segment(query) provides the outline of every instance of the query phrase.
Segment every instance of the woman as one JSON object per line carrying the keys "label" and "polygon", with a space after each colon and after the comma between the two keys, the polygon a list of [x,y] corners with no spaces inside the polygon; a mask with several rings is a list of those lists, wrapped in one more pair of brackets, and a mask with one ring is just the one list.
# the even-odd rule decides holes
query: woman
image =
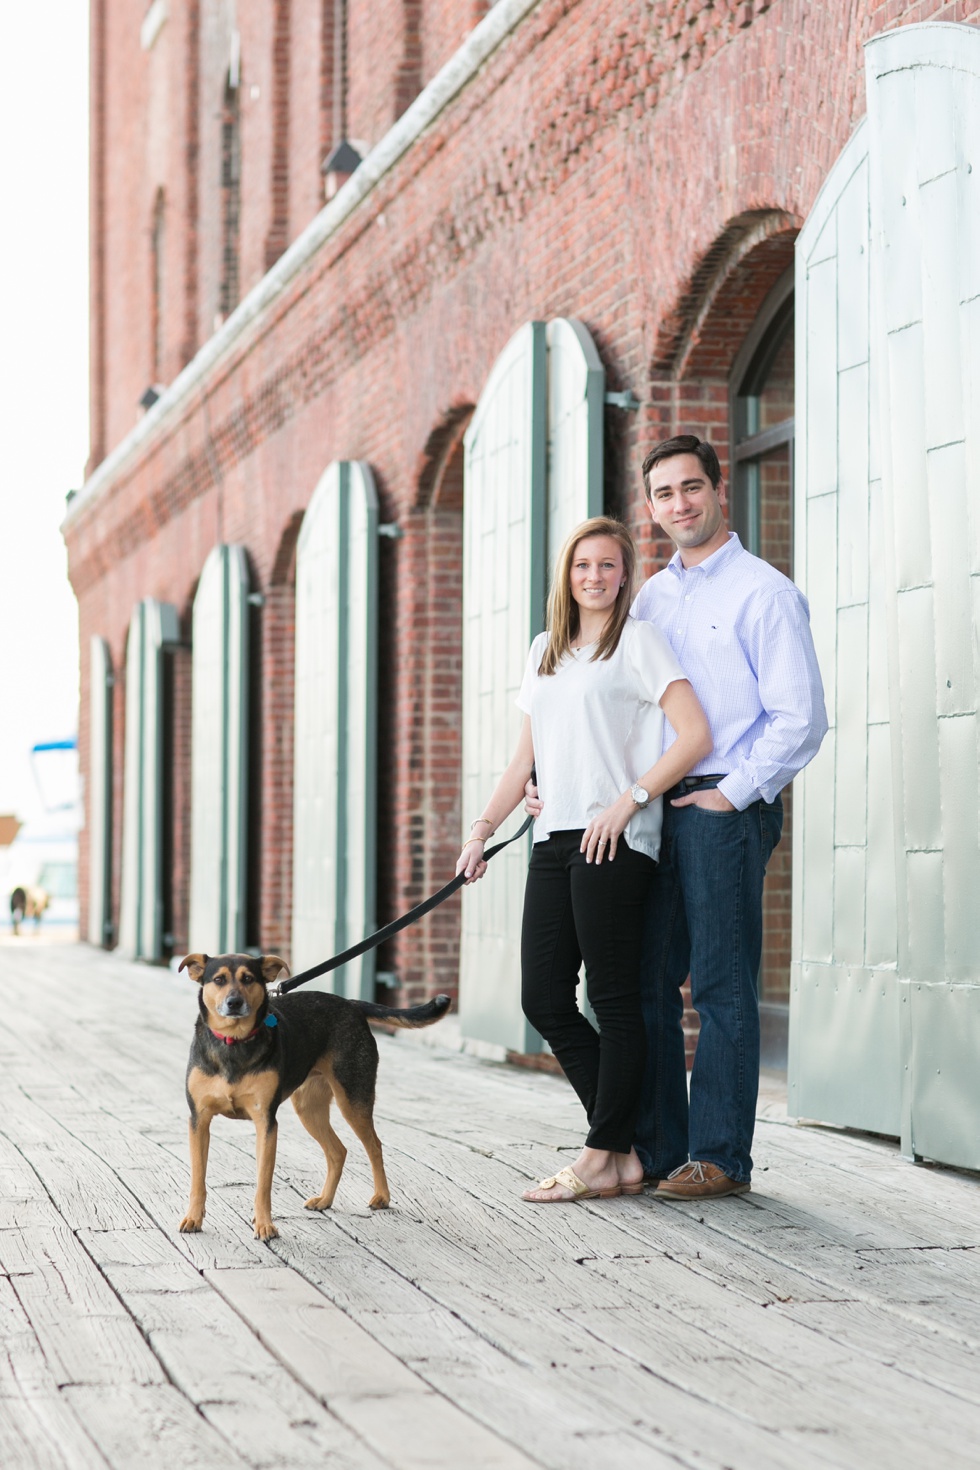
{"label": "woman", "polygon": [[[700,705],[660,630],[630,617],[637,550],[628,529],[613,519],[598,517],[575,528],[557,563],[548,610],[549,631],[534,638],[517,704],[525,714],[517,749],[464,846],[456,868],[474,882],[485,874],[484,843],[520,802],[533,765],[544,809],[536,822],[526,890],[522,938],[522,1003],[526,1016],[547,1040],[586,1109],[591,1131],[576,1162],[524,1194],[524,1200],[545,1203],[639,1193],[644,1177],[632,1140],[645,1059],[645,1032],[639,999],[639,965],[645,903],[659,848],[663,793],[712,750],[712,739]],[[576,985],[583,958],[588,994],[599,1028],[598,1035],[576,1006]],[[678,735],[667,755],[661,755],[664,714]]]}

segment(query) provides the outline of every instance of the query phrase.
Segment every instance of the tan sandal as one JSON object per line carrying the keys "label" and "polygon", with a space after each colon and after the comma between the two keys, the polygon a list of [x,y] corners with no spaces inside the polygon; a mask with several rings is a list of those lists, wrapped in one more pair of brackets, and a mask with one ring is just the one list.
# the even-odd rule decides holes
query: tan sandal
{"label": "tan sandal", "polygon": [[557,1203],[567,1203],[598,1198],[614,1198],[624,1194],[633,1195],[640,1194],[644,1187],[643,1181],[633,1184],[620,1184],[600,1190],[590,1189],[574,1172],[570,1167],[565,1167],[549,1178],[541,1181],[534,1188],[538,1190],[560,1187],[567,1189],[571,1192],[569,1197],[560,1197],[552,1199],[531,1199],[526,1193],[523,1197],[527,1202],[544,1204]]}

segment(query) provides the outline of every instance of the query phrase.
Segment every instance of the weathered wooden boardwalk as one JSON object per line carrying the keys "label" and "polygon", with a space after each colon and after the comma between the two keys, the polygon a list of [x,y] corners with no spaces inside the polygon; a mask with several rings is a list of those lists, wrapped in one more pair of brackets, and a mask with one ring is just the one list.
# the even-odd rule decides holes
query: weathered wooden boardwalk
{"label": "weathered wooden boardwalk", "polygon": [[537,1208],[520,1201],[523,1184],[568,1160],[582,1133],[576,1102],[563,1082],[383,1036],[378,1116],[394,1198],[390,1211],[370,1214],[368,1166],[353,1138],[334,1211],[313,1216],[301,1204],[322,1182],[321,1156],[288,1107],[283,1110],[274,1209],[282,1237],[262,1246],[249,1227],[254,1178],[251,1125],[217,1120],[212,1141],[207,1222],[200,1236],[179,1236],[188,1178],[183,1072],[196,998],[185,978],[123,962],[86,948],[0,943],[0,986],[7,1002],[0,1037],[0,1464],[5,1468],[335,1467],[339,1470],[505,1470],[536,1466],[599,1470],[688,1466],[763,1470],[976,1465],[980,1438],[980,1185],[975,1178],[904,1164],[890,1144],[770,1120],[760,1123],[754,1193],[700,1207],[631,1199]]}

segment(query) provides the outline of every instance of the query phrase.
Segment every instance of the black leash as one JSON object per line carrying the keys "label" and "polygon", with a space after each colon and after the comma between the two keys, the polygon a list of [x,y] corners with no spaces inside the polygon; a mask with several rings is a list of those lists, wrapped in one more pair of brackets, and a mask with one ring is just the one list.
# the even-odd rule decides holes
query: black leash
{"label": "black leash", "polygon": [[[368,937],[328,960],[281,982],[269,994],[274,997],[280,996],[309,981],[340,967],[381,944],[398,932],[415,923],[458,891],[466,882],[465,872],[457,875],[441,889],[403,915]],[[485,850],[483,860],[488,862],[503,849],[520,838],[529,830],[534,818],[529,815],[516,833],[511,837]]]}

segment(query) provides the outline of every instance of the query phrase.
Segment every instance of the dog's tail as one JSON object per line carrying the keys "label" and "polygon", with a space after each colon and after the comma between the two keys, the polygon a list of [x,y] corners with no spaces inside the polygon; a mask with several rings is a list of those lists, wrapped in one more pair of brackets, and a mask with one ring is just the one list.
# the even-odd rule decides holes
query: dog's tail
{"label": "dog's tail", "polygon": [[358,1000],[354,1002],[367,1018],[380,1021],[393,1026],[408,1028],[420,1028],[433,1024],[443,1017],[451,1005],[451,997],[445,994],[441,994],[426,1003],[403,1009],[392,1008],[370,1002]]}

